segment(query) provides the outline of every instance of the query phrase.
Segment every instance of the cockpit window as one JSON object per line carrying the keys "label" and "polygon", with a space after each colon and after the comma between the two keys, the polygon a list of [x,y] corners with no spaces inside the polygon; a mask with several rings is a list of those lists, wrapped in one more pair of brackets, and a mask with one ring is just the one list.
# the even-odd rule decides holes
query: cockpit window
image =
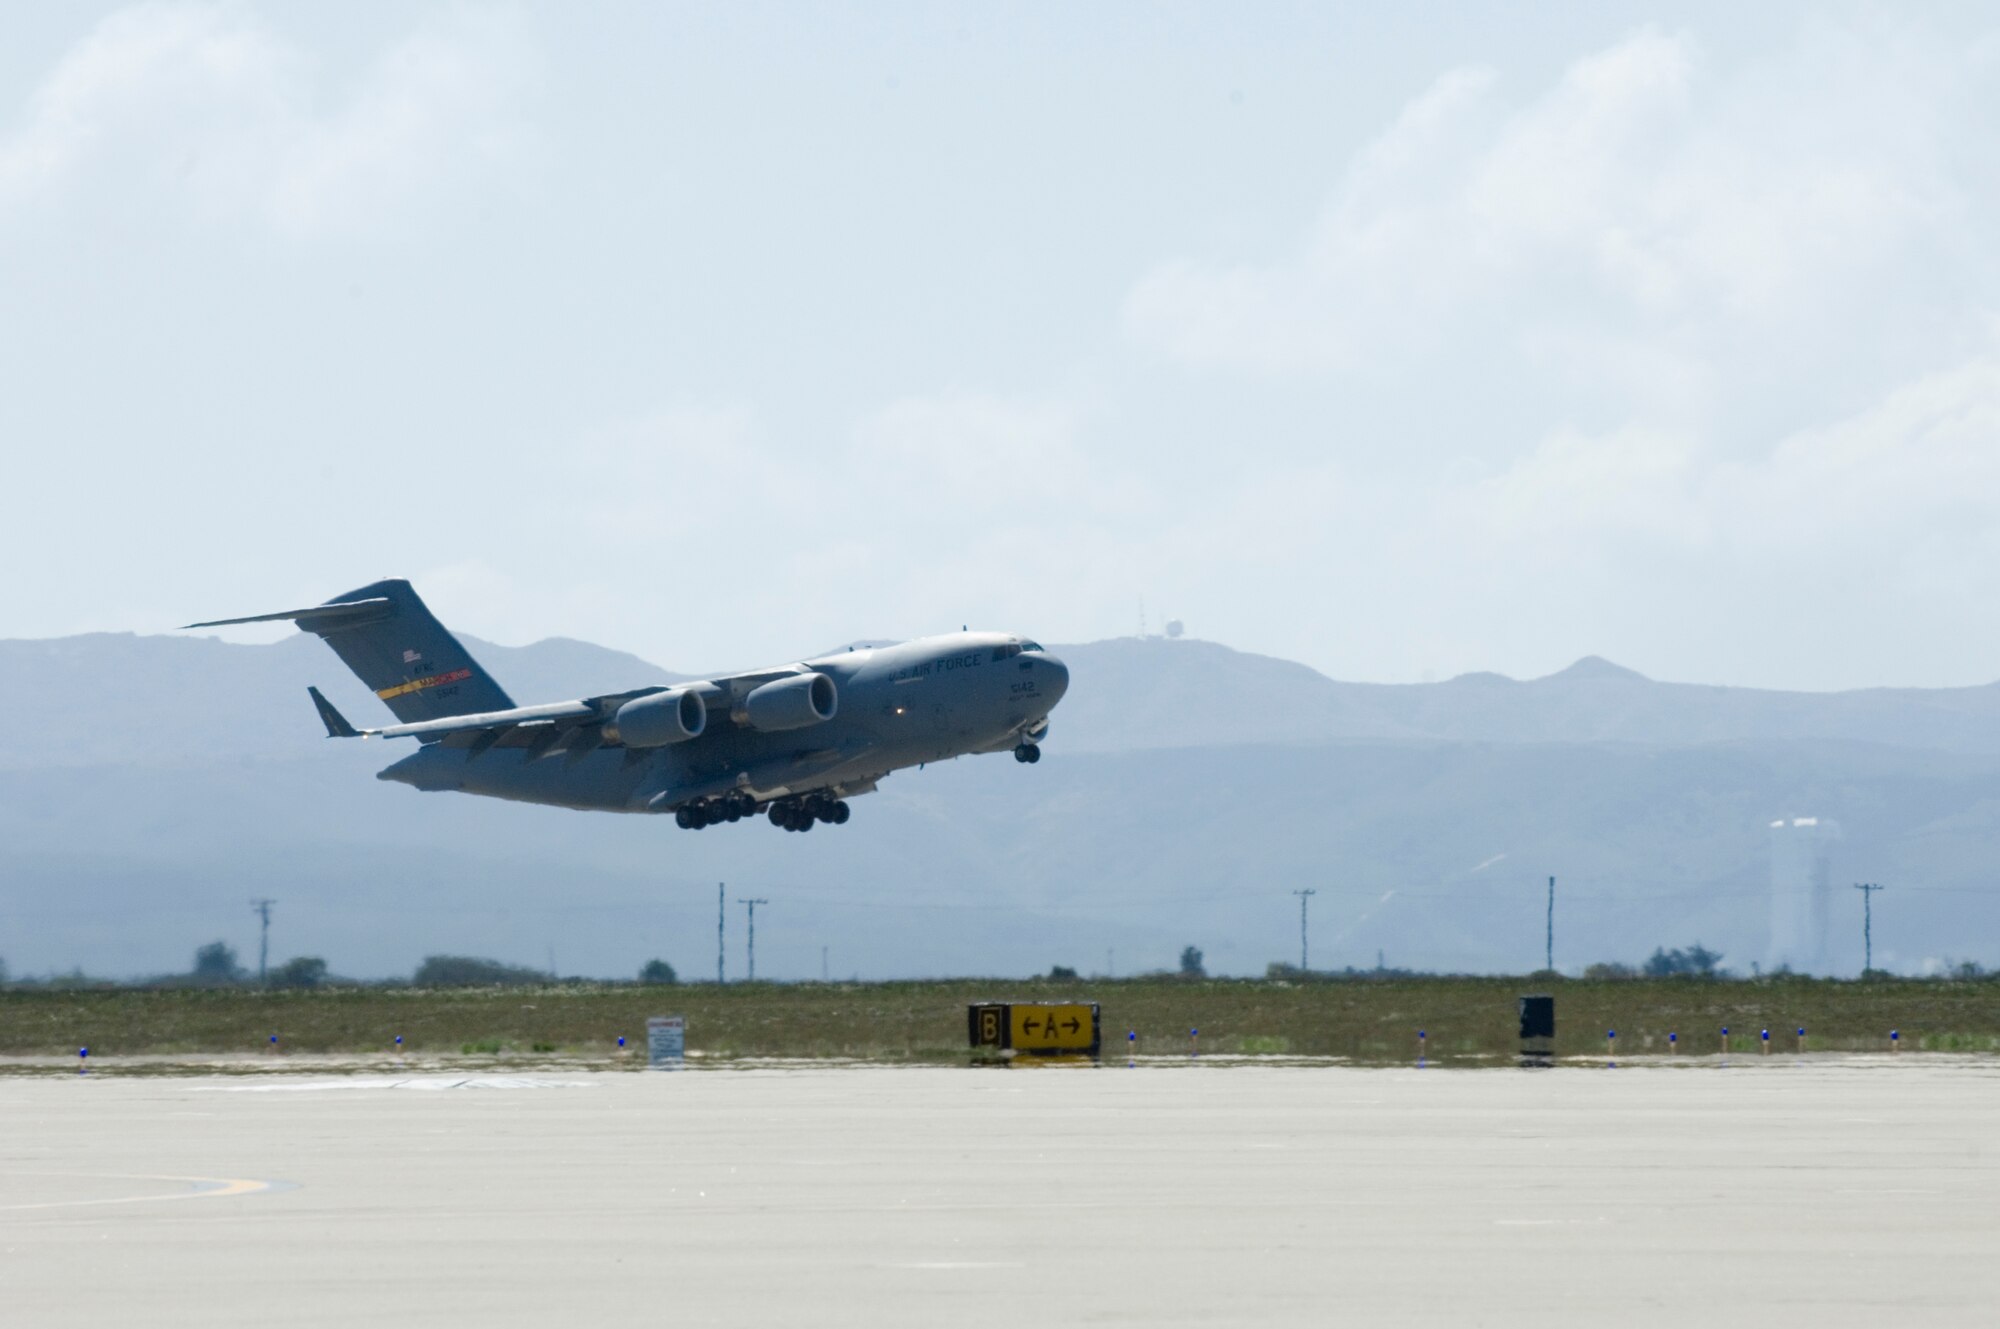
{"label": "cockpit window", "polygon": [[1022,645],[1010,643],[993,648],[992,660],[996,662],[1019,655],[1025,649]]}
{"label": "cockpit window", "polygon": [[1038,643],[1031,641],[1026,641],[1021,644],[1019,649],[1023,651],[1040,653],[1045,649]]}

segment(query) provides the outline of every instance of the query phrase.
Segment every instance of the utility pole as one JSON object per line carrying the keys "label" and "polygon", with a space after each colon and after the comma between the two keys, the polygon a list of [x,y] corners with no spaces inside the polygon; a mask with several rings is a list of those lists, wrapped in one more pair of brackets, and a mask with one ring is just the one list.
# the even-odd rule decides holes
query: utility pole
{"label": "utility pole", "polygon": [[1552,875],[1548,880],[1547,913],[1545,944],[1545,970],[1552,972],[1554,968],[1553,963],[1553,919],[1556,879]]}
{"label": "utility pole", "polygon": [[259,898],[251,901],[253,912],[257,913],[261,920],[258,982],[262,986],[266,983],[268,959],[268,936],[270,920],[270,908],[278,901],[268,898]]}
{"label": "utility pole", "polygon": [[718,932],[717,977],[718,987],[725,983],[724,965],[724,949],[725,883],[718,882]]}
{"label": "utility pole", "polygon": [[1864,897],[1864,977],[1872,970],[1872,894],[1885,889],[1881,884],[1855,884],[1854,888],[1862,892]]}
{"label": "utility pole", "polygon": [[1315,889],[1308,888],[1300,890],[1293,890],[1293,894],[1299,897],[1301,912],[1301,960],[1300,969],[1302,974],[1309,973],[1308,954],[1308,931],[1307,914],[1309,898],[1317,893]]}
{"label": "utility pole", "polygon": [[770,903],[766,898],[739,898],[738,902],[747,905],[748,921],[748,972],[746,981],[754,982],[755,978],[754,949],[755,937],[754,912],[757,905]]}

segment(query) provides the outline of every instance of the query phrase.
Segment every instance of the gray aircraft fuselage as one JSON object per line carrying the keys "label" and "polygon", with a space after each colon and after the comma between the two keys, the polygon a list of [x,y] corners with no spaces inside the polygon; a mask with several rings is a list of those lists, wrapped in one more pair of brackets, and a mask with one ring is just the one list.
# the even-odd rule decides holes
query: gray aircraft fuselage
{"label": "gray aircraft fuselage", "polygon": [[321,637],[399,721],[375,730],[356,728],[314,688],[307,689],[330,738],[417,738],[420,747],[379,775],[427,791],[453,791],[578,809],[673,813],[680,825],[694,829],[763,812],[788,831],[848,820],[847,797],[869,792],[889,772],[961,755],[1011,750],[1022,763],[1038,762],[1048,716],[1068,688],[1068,669],[1039,645],[1015,635],[967,632],[888,645],[856,647],[803,662],[577,700],[518,705],[431,613],[408,581],[388,578],[311,607],[188,625],[193,628],[285,621]]}
{"label": "gray aircraft fuselage", "polygon": [[864,793],[893,771],[968,754],[1012,751],[1044,732],[1048,715],[1068,688],[1065,664],[1016,635],[967,632],[885,646],[863,647],[801,662],[802,669],[831,678],[839,699],[833,719],[805,728],[769,733],[741,726],[727,680],[691,685],[704,691],[711,718],[707,730],[694,739],[649,750],[601,746],[577,755],[558,749],[525,758],[521,748],[495,747],[480,752],[453,739],[427,744],[378,775],[425,790],[451,790],[571,808],[634,812],[671,811],[689,802],[742,790],[760,803],[816,792],[839,798]]}

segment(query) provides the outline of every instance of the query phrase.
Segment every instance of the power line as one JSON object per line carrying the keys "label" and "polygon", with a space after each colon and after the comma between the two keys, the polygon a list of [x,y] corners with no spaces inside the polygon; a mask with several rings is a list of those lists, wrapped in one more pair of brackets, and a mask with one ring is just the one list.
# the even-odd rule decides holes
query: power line
{"label": "power line", "polygon": [[1308,960],[1308,933],[1307,912],[1309,899],[1318,892],[1312,887],[1291,892],[1300,898],[1301,922],[1301,960],[1300,969],[1302,973],[1310,973]]}
{"label": "power line", "polygon": [[1548,880],[1547,915],[1545,941],[1545,970],[1553,972],[1553,919],[1556,879],[1551,875]]}
{"label": "power line", "polygon": [[1880,884],[1855,884],[1854,888],[1862,892],[1864,899],[1864,974],[1872,972],[1872,895],[1884,889]]}
{"label": "power line", "polygon": [[754,946],[755,942],[755,925],[754,918],[756,905],[768,904],[770,900],[762,898],[739,898],[738,902],[747,905],[748,921],[748,971],[746,981],[755,982]]}
{"label": "power line", "polygon": [[267,976],[268,952],[268,939],[271,906],[278,901],[268,898],[259,898],[251,901],[252,910],[259,915],[261,922],[258,978],[260,986],[265,985]]}

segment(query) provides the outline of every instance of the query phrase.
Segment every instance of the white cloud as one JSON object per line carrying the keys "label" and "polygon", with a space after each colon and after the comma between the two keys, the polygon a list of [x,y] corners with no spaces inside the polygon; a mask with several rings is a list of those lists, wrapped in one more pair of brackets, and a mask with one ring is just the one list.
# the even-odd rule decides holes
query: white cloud
{"label": "white cloud", "polygon": [[[1444,74],[1353,160],[1293,259],[1266,268],[1168,259],[1138,280],[1123,310],[1127,332],[1183,361],[1277,372],[1332,370],[1485,354],[1560,377],[1571,367],[1550,355],[1581,344],[1605,347],[1630,370],[1666,361],[1683,387],[1706,376],[1690,360],[1730,373],[1744,360],[1780,365],[1827,351],[1829,318],[1875,318],[1940,298],[1947,268],[1983,244],[1939,144],[1955,100],[1982,83],[1981,57],[1913,47],[1899,60],[1871,47],[1868,34],[1814,33],[1764,62],[1722,68],[1690,37],[1648,29],[1575,62],[1550,88],[1510,101],[1492,72],[1465,68]],[[1930,266],[1911,283],[1912,258]]]}
{"label": "white cloud", "polygon": [[1747,460],[1718,455],[1693,434],[1635,425],[1596,437],[1562,430],[1497,475],[1448,491],[1439,509],[1438,527],[1466,530],[1474,543],[1518,553],[1540,545],[1559,555],[1645,546],[1692,556],[1715,550],[1746,566],[1774,567],[1784,576],[1846,577],[1879,563],[1884,549],[1919,550],[1954,545],[1959,553],[1945,563],[1965,563],[2000,530],[2000,356],[1990,355],[1897,388],[1863,412],[1786,436],[1763,457]]}
{"label": "white cloud", "polygon": [[195,217],[253,219],[296,236],[381,231],[400,223],[455,182],[519,153],[532,137],[517,108],[534,80],[534,57],[509,11],[445,10],[379,51],[343,97],[324,93],[324,75],[305,50],[233,5],[145,4],[112,13],[67,51],[30,94],[14,129],[0,136],[0,212],[63,199],[99,183],[116,190],[119,206],[151,206],[149,195],[163,197]]}
{"label": "white cloud", "polygon": [[751,411],[737,407],[676,405],[637,420],[620,423],[566,446],[563,451],[578,475],[587,476],[594,516],[588,534],[607,548],[656,548],[663,531],[725,538],[731,532],[733,505],[710,502],[709,494],[756,494],[772,511],[790,513],[809,498],[815,486],[811,472],[774,453]]}
{"label": "white cloud", "polygon": [[[1270,264],[1170,257],[1135,282],[1122,309],[1127,336],[1216,382],[1278,399],[1328,402],[1324,427],[1264,453],[1265,475],[1229,480],[1186,541],[1234,569],[1287,567],[1299,590],[1360,620],[1400,626],[1353,653],[1365,673],[1484,667],[1525,656],[1551,668],[1584,651],[1607,651],[1679,676],[1745,679],[1786,654],[1792,682],[1858,681],[1909,649],[1885,623],[1925,630],[2000,592],[2000,379],[1995,194],[1983,154],[2000,106],[1991,41],[1944,44],[1913,23],[1846,28],[1815,18],[1779,46],[1718,54],[1689,35],[1649,28],[1575,60],[1546,86],[1526,89],[1488,68],[1443,73],[1344,166],[1290,255]],[[1865,644],[1846,641],[1855,620],[1879,625]]]}
{"label": "white cloud", "polygon": [[1072,411],[1059,406],[1012,401],[988,395],[950,393],[906,398],[891,403],[858,424],[849,463],[872,491],[898,493],[911,516],[958,522],[968,515],[1011,510],[1022,515],[1043,504],[1072,502],[1079,494],[1096,495],[1075,445],[1076,420]]}
{"label": "white cloud", "polygon": [[863,636],[910,635],[954,629],[962,622],[1015,626],[1052,636],[1048,607],[1052,592],[1086,595],[1108,581],[1122,600],[1138,581],[1145,550],[1121,531],[1155,501],[1149,480],[1084,451],[1080,412],[1064,403],[953,389],[901,397],[863,415],[844,432],[821,440],[789,436],[763,414],[736,407],[681,404],[562,444],[564,486],[576,486],[576,517],[553,528],[568,552],[591,570],[548,572],[535,544],[509,555],[437,568],[424,575],[461,604],[466,629],[512,642],[553,634],[582,636],[633,649],[676,669],[749,666]]}
{"label": "white cloud", "polygon": [[533,57],[516,25],[497,12],[465,11],[411,33],[380,54],[345,106],[299,124],[296,138],[283,155],[269,198],[273,217],[290,230],[367,228],[385,201],[409,198],[431,188],[439,176],[478,171],[520,154],[531,134],[517,118],[516,102],[530,84]]}

